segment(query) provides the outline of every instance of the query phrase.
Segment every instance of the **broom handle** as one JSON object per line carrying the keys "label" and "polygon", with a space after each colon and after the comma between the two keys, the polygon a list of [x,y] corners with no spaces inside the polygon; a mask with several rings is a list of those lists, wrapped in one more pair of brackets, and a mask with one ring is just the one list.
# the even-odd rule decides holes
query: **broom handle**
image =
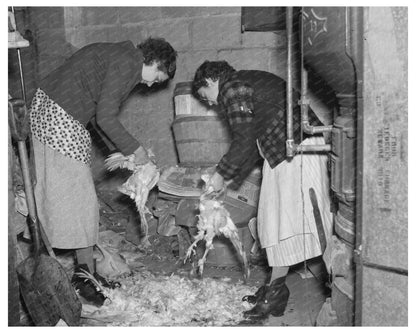
{"label": "broom handle", "polygon": [[37,218],[37,214],[33,187],[30,176],[28,155],[25,141],[18,141],[18,147],[19,153],[21,160],[22,170],[25,188],[26,198],[29,214],[30,219],[34,225],[35,237],[37,237],[37,241],[35,238],[35,251],[39,251],[40,244],[39,233],[47,250],[49,255],[53,258],[56,258],[55,254],[52,248],[41,223]]}
{"label": "broom handle", "polygon": [[36,208],[33,193],[33,188],[30,179],[28,159],[28,155],[26,147],[26,141],[29,131],[29,121],[25,103],[23,100],[17,99],[10,99],[8,104],[9,126],[13,139],[17,141],[19,155],[20,159],[27,204],[29,213],[29,227],[33,238],[35,257],[37,257],[39,253],[40,245],[37,223]]}
{"label": "broom handle", "polygon": [[33,187],[30,178],[28,158],[27,150],[25,141],[17,141],[18,147],[21,164],[22,173],[23,175],[24,185],[30,220],[31,224],[32,224],[31,229],[33,233],[34,239],[35,253],[38,254],[40,245],[39,236],[39,230],[34,197],[33,193]]}
{"label": "broom handle", "polygon": [[32,233],[34,242],[34,248],[36,256],[38,255],[40,248],[39,232],[50,256],[56,259],[56,257],[43,228],[37,217],[36,205],[34,196],[34,192],[30,174],[29,160],[26,145],[26,141],[29,131],[30,133],[27,108],[24,101],[15,99],[10,101],[9,102],[9,123],[12,135],[17,142],[23,177],[27,203],[29,214],[29,227]]}

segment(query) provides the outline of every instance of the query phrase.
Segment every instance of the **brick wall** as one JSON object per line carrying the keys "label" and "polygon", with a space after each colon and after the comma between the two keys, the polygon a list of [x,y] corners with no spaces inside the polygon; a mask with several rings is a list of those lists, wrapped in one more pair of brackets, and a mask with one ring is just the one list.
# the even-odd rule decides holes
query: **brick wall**
{"label": "brick wall", "polygon": [[[121,120],[126,128],[146,146],[154,151],[160,165],[175,164],[177,160],[171,126],[174,117],[173,100],[173,90],[177,82],[191,80],[197,67],[205,60],[226,60],[237,69],[259,69],[273,72],[281,76],[285,77],[285,33],[249,32],[241,33],[241,7],[32,7],[30,11],[31,22],[35,32],[38,61],[37,68],[37,76],[42,77],[52,70],[77,49],[92,42],[97,42],[130,40],[137,43],[150,36],[166,38],[179,53],[176,76],[165,90],[144,96],[132,94],[122,108]],[[95,160],[92,173],[97,177],[102,173],[102,155],[95,149]]]}

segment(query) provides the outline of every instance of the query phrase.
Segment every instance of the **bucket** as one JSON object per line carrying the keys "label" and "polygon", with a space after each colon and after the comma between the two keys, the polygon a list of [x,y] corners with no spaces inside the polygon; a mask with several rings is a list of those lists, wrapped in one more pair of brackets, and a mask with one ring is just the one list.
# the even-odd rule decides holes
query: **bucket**
{"label": "bucket", "polygon": [[[237,266],[241,265],[241,259],[232,244],[230,240],[224,236],[218,236],[214,238],[213,243],[214,249],[210,250],[206,258],[206,263],[216,266],[220,267],[229,266]],[[240,240],[243,245],[247,258],[249,257],[252,246],[254,242],[248,227],[246,222],[245,225],[238,228],[238,232]],[[205,249],[205,243],[201,246]],[[203,241],[198,244],[204,243]]]}
{"label": "bucket", "polygon": [[188,116],[174,119],[172,126],[179,158],[180,165],[212,165],[218,163],[222,157],[229,149],[231,139],[227,124],[221,118],[213,116]]}
{"label": "bucket", "polygon": [[180,82],[176,84],[174,91],[175,117],[179,117],[200,115],[198,116],[215,116],[216,112],[205,105],[192,95],[192,81],[188,81],[186,82]]}
{"label": "bucket", "polygon": [[238,189],[234,190],[227,188],[224,202],[225,208],[229,211],[233,221],[237,226],[242,223],[247,223],[252,217],[256,217],[262,176],[260,168],[255,168],[244,181]]}

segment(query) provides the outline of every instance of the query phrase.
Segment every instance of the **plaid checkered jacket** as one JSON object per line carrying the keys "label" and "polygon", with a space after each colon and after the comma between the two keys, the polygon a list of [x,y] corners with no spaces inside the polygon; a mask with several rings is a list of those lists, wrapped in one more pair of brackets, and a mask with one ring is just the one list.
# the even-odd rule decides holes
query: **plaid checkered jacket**
{"label": "plaid checkered jacket", "polygon": [[[256,141],[258,141],[264,156],[273,168],[286,159],[286,81],[276,75],[263,71],[245,70],[231,73],[228,77],[220,78],[218,99],[221,112],[227,119],[232,133],[232,142],[229,150],[223,157],[217,167],[217,171],[227,180],[232,179],[238,183],[242,182],[261,158],[258,152]],[[294,92],[294,119],[293,126],[295,143],[299,143],[301,139],[300,132],[300,110],[298,104],[299,94]],[[317,117],[310,111],[310,124],[315,125],[321,125]]]}

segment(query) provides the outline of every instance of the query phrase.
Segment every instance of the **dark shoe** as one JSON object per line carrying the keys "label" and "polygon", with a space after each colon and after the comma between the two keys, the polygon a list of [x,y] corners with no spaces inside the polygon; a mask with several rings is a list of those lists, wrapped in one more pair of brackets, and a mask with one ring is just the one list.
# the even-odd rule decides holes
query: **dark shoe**
{"label": "dark shoe", "polygon": [[88,275],[93,277],[90,273],[87,264],[76,265],[74,274],[71,280],[71,282],[80,298],[86,302],[95,306],[100,307],[103,305],[106,298],[103,293],[103,292],[99,286],[98,287],[91,278],[87,277]]}
{"label": "dark shoe", "polygon": [[96,272],[93,275],[96,280],[104,287],[112,289],[119,288],[121,287],[121,284],[117,281],[115,281],[107,279]]}
{"label": "dark shoe", "polygon": [[254,295],[245,295],[242,299],[242,301],[246,301],[251,304],[256,304],[259,299],[263,297],[266,291],[266,285],[263,285],[258,289]]}
{"label": "dark shoe", "polygon": [[269,286],[265,286],[265,290],[256,298],[256,305],[250,310],[244,312],[243,314],[245,318],[252,320],[258,320],[267,318],[269,314],[277,317],[283,315],[286,308],[289,296],[289,291],[285,283],[285,276],[274,280]]}

